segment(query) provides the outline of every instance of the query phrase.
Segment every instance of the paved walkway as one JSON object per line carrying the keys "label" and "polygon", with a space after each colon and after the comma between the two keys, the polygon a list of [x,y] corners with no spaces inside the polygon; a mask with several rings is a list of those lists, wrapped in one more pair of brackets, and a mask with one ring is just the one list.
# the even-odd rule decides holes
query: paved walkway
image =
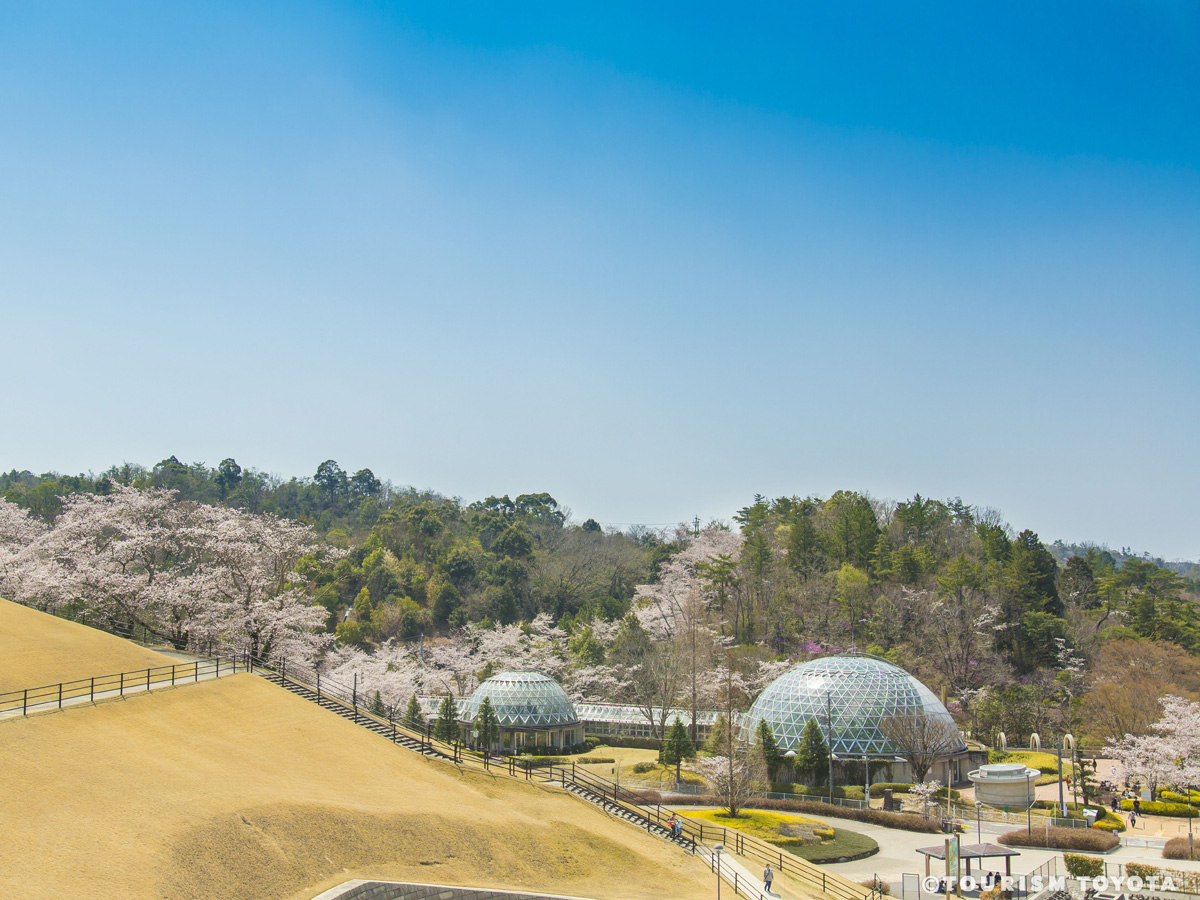
{"label": "paved walkway", "polygon": [[[152,671],[148,682],[145,669],[126,673],[123,685],[118,678],[120,674],[97,676],[95,680],[100,687],[92,691],[85,680],[78,680],[63,687],[65,696],[59,697],[57,692],[44,690],[54,686],[38,686],[39,693],[25,705],[0,711],[0,719],[19,717],[29,714],[44,713],[81,705],[89,705],[108,700],[121,699],[126,696],[226,677],[235,673],[234,664],[223,661],[219,668],[210,660],[168,651],[166,655],[180,659],[181,663],[174,667],[160,667]],[[245,672],[244,667],[238,666],[236,672]],[[6,695],[11,699],[18,691]],[[68,695],[78,692],[77,697]]]}
{"label": "paved walkway", "polygon": [[[916,852],[918,848],[942,845],[946,835],[911,832],[820,814],[819,818],[832,824],[870,837],[880,845],[879,853],[864,859],[840,863],[822,864],[822,868],[835,872],[852,881],[859,882],[875,877],[892,885],[897,896],[899,884],[904,874],[925,875],[925,858]],[[1161,855],[1161,846],[1148,847],[1123,845],[1103,856],[1106,860],[1123,864],[1132,862],[1174,868],[1200,871],[1200,862],[1164,860]],[[1061,856],[1061,851],[1017,847],[1021,856],[1011,858],[1013,876],[1029,873],[1051,859]],[[1013,830],[1015,826],[984,822],[984,840],[994,842],[999,833]],[[961,836],[964,845],[978,843],[978,836],[973,827]],[[1003,860],[985,862],[984,868],[1003,873]],[[685,816],[693,807],[674,807]],[[1187,826],[1184,820],[1182,826],[1185,836]],[[1200,827],[1196,833],[1200,843]],[[932,871],[936,872],[936,860]]]}

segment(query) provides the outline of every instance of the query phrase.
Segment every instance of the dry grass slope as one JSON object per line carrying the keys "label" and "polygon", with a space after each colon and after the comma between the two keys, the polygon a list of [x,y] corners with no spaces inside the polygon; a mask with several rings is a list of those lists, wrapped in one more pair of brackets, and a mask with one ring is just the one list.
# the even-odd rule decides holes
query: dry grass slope
{"label": "dry grass slope", "polygon": [[29,899],[80,895],[103,900],[301,900],[352,877],[492,885],[604,898],[709,897],[714,885],[702,865],[662,842],[555,789],[463,772],[404,750],[252,675],[239,676],[26,719],[0,721],[0,765],[5,771],[6,793],[0,814],[0,896]]}
{"label": "dry grass slope", "polygon": [[0,693],[8,691],[172,664],[174,660],[121,638],[8,601],[0,600]]}

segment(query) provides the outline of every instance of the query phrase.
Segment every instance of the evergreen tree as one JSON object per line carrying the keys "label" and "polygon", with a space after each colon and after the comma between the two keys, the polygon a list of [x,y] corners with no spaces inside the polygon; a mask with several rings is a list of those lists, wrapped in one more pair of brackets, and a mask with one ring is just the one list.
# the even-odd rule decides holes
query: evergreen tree
{"label": "evergreen tree", "polygon": [[457,707],[453,698],[446,696],[440,705],[434,732],[434,737],[439,740],[447,742],[456,742],[460,737],[460,731],[457,716]]}
{"label": "evergreen tree", "polygon": [[705,745],[706,752],[713,755],[723,755],[727,752],[726,748],[728,727],[728,720],[724,713],[720,713],[711,729],[710,735]]}
{"label": "evergreen tree", "polygon": [[795,763],[797,772],[809,785],[824,781],[828,777],[829,767],[829,749],[815,719],[810,718],[803,732]]}
{"label": "evergreen tree", "polygon": [[696,750],[680,717],[676,716],[675,720],[660,751],[659,760],[663,765],[674,765],[676,769],[676,782],[680,779],[681,762],[685,759],[695,758]]}
{"label": "evergreen tree", "polygon": [[380,692],[376,690],[370,703],[369,710],[371,714],[382,718],[386,718],[388,714],[387,710],[381,698]]}
{"label": "evergreen tree", "polygon": [[783,760],[783,755],[779,748],[778,742],[769,723],[766,719],[761,719],[756,738],[756,748],[761,752],[766,770],[768,781],[773,781],[779,767]]}
{"label": "evergreen tree", "polygon": [[410,699],[407,706],[403,721],[406,726],[420,731],[424,731],[425,723],[420,704],[415,694]]}
{"label": "evergreen tree", "polygon": [[474,723],[474,729],[477,743],[483,747],[485,755],[489,755],[493,745],[499,743],[501,736],[498,718],[490,701],[490,697],[485,696],[478,710]]}

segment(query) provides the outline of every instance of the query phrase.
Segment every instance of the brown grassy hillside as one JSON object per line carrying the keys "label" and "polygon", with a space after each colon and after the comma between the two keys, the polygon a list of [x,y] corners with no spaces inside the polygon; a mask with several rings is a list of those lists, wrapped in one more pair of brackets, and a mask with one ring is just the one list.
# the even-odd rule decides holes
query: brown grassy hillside
{"label": "brown grassy hillside", "polygon": [[6,792],[0,811],[0,897],[144,900],[301,900],[352,877],[490,885],[603,898],[710,897],[714,884],[702,865],[670,846],[555,789],[472,774],[422,758],[250,674],[30,718],[0,721],[0,758]]}
{"label": "brown grassy hillside", "polygon": [[5,600],[0,599],[0,694],[7,691],[172,664],[174,660],[124,639]]}

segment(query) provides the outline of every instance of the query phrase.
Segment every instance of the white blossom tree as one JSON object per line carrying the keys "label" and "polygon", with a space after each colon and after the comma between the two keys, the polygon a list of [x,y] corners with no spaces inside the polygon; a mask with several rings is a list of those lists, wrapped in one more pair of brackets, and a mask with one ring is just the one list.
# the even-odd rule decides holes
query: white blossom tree
{"label": "white blossom tree", "polygon": [[0,592],[7,594],[16,594],[15,579],[18,561],[22,554],[44,534],[47,529],[46,525],[15,504],[0,498]]}
{"label": "white blossom tree", "polygon": [[321,633],[326,613],[323,608],[312,603],[295,569],[304,555],[322,552],[333,558],[337,551],[322,546],[312,529],[307,525],[269,515],[258,515],[223,507],[199,506],[195,528],[203,540],[203,590],[214,602],[208,610],[213,631],[258,658],[285,657],[309,658],[331,638]]}
{"label": "white blossom tree", "polygon": [[931,801],[942,787],[940,781],[935,779],[914,784],[909,791],[908,798],[914,807],[920,810],[922,815],[928,816],[928,809]]}

